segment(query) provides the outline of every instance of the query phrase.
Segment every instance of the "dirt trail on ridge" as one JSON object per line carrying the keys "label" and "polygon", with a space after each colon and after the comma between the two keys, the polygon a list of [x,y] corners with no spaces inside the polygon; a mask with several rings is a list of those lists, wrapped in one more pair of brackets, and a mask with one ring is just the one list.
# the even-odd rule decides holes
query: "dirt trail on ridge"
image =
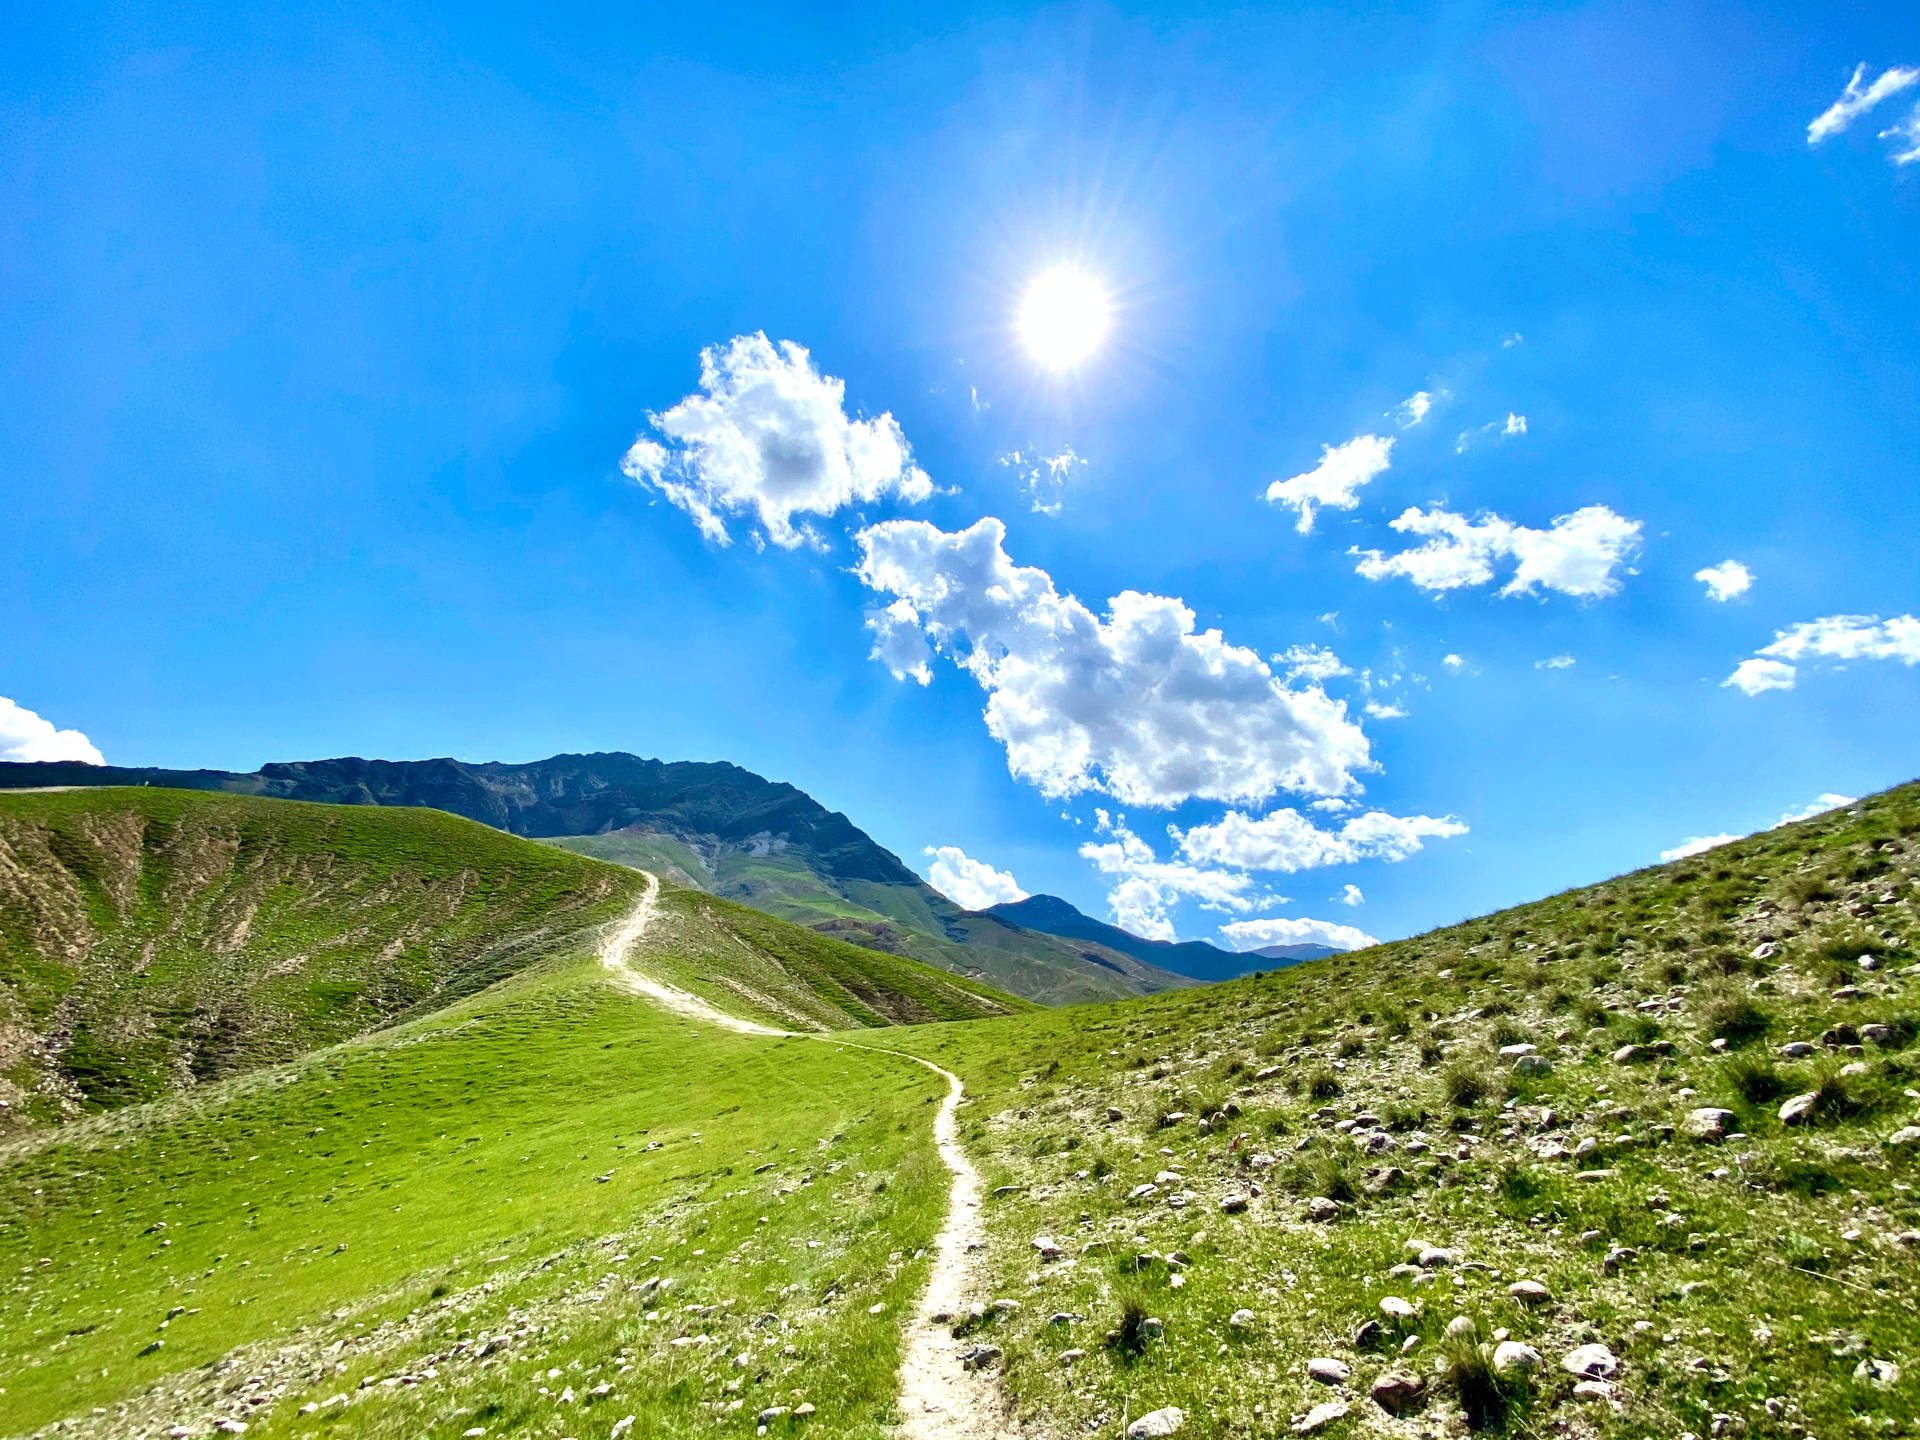
{"label": "dirt trail on ridge", "polygon": [[[947,1213],[935,1239],[932,1271],[918,1310],[906,1330],[899,1399],[902,1440],[1008,1440],[1019,1432],[1009,1416],[1005,1393],[988,1371],[967,1372],[963,1358],[969,1346],[952,1338],[951,1325],[966,1313],[969,1295],[977,1290],[976,1250],[984,1245],[980,1178],[958,1139],[957,1110],[965,1091],[960,1077],[926,1059],[890,1051],[925,1067],[947,1080],[948,1091],[934,1118],[934,1136],[938,1152],[951,1177]],[[853,1042],[782,1030],[730,1015],[691,993],[632,968],[631,951],[659,915],[659,880],[644,870],[646,890],[634,908],[614,926],[600,946],[599,956],[612,984],[682,1017],[751,1036],[814,1039],[851,1048],[878,1049]]]}

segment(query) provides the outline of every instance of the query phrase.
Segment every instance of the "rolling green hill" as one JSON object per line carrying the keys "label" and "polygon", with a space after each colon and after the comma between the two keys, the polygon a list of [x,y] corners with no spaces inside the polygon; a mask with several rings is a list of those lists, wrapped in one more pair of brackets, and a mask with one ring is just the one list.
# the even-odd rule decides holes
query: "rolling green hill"
{"label": "rolling green hill", "polygon": [[67,763],[0,763],[0,790],[54,786],[155,786],[358,806],[435,808],[615,863],[634,865],[864,947],[906,956],[1051,1004],[1155,992],[1193,982],[1142,957],[1083,937],[1063,939],[986,914],[963,912],[839,812],[830,812],[802,791],[726,763],[666,762],[613,752],[559,756],[525,764],[345,759],[269,764],[254,772],[142,769]]}
{"label": "rolling green hill", "polygon": [[[540,960],[436,1008],[274,1064],[14,1136],[0,1163],[0,1434],[157,1437],[245,1424],[250,1437],[515,1437],[896,1435],[899,1369],[949,1194],[928,1124],[945,1084],[911,1057],[946,1065],[966,1082],[959,1136],[982,1172],[984,1233],[951,1343],[1013,1407],[1006,1434],[1118,1436],[1144,1413],[1179,1409],[1181,1437],[1358,1436],[1898,1437],[1920,1423],[1920,955],[1920,784],[1695,857],[1412,939],[1206,988],[1043,1011],[690,889],[667,887],[627,963],[716,1007],[809,1035],[737,1034],[618,990],[597,953],[604,926],[557,927]],[[297,819],[309,806],[148,795],[137,803],[229,805]],[[101,795],[7,797],[7,819],[50,805],[108,804]],[[631,883],[626,873],[495,835],[497,844]],[[48,841],[30,873],[76,873],[77,860]]]}
{"label": "rolling green hill", "polygon": [[[158,789],[110,788],[56,793],[0,793],[0,1130],[131,1103],[268,1064],[442,1007],[507,975],[589,944],[639,897],[643,877],[435,811],[347,807]],[[864,950],[723,902],[707,900],[699,922],[677,927],[688,960],[723,934],[734,973],[756,980],[787,1022],[812,1030],[1009,1013],[1019,1001],[909,961]]]}

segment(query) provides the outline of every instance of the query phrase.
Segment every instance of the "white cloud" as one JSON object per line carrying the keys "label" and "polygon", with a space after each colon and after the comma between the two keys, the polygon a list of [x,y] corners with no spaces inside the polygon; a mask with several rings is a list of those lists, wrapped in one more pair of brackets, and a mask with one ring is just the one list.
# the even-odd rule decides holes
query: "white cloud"
{"label": "white cloud", "polygon": [[1723,687],[1734,687],[1751,696],[1771,690],[1795,689],[1799,664],[1811,660],[1851,661],[1858,660],[1895,660],[1910,667],[1920,664],[1920,620],[1912,615],[1898,615],[1883,622],[1877,616],[1837,615],[1799,623],[1776,633],[1774,641],[1758,650],[1755,657],[1742,661],[1723,683]]}
{"label": "white cloud", "polygon": [[1503,349],[1518,346],[1524,343],[1524,336],[1518,332],[1512,332],[1500,342]]}
{"label": "white cloud", "polygon": [[[1855,803],[1854,797],[1827,791],[1799,810],[1785,812],[1770,828],[1775,829],[1807,819],[1835,808]],[[1673,849],[1661,851],[1659,856],[1664,863],[1698,854],[1746,837],[1742,834],[1721,833],[1717,835],[1701,837],[1689,837]]]}
{"label": "white cloud", "polygon": [[1752,587],[1753,573],[1739,560],[1729,559],[1717,565],[1706,567],[1696,572],[1693,578],[1706,586],[1708,597],[1715,602],[1725,602],[1747,592]]}
{"label": "white cloud", "polygon": [[1339,902],[1349,907],[1358,907],[1364,904],[1364,896],[1358,884],[1348,883],[1337,898]]}
{"label": "white cloud", "polygon": [[1345,821],[1337,830],[1322,829],[1294,808],[1280,808],[1258,818],[1230,810],[1221,820],[1182,831],[1169,828],[1182,854],[1198,865],[1288,873],[1373,859],[1398,863],[1420,851],[1427,839],[1449,838],[1468,833],[1468,826],[1452,817],[1411,816],[1401,817],[1374,810]]}
{"label": "white cloud", "polygon": [[1129,829],[1123,816],[1116,819],[1103,810],[1097,810],[1097,829],[1112,839],[1082,844],[1080,854],[1117,882],[1109,893],[1109,906],[1116,925],[1149,939],[1173,940],[1177,937],[1169,912],[1182,898],[1194,898],[1205,909],[1221,912],[1244,912],[1279,902],[1279,898],[1263,893],[1246,874],[1182,863],[1160,861],[1149,846]]}
{"label": "white cloud", "polygon": [[889,658],[907,649],[896,631],[913,617],[935,646],[973,676],[989,696],[984,716],[991,734],[1006,747],[1010,771],[1053,800],[1096,789],[1134,805],[1171,806],[1193,797],[1247,804],[1286,790],[1317,795],[1344,794],[1355,787],[1354,772],[1372,768],[1368,739],[1339,702],[1314,685],[1288,686],[1251,650],[1228,644],[1218,630],[1195,631],[1195,613],[1176,598],[1126,591],[1112,598],[1104,618],[1058,588],[1046,570],[1014,565],[1004,548],[1005,525],[991,516],[960,532],[945,532],[926,522],[895,520],[859,531],[857,575],[871,590],[892,597],[875,652],[903,679],[918,672]]}
{"label": "white cloud", "polygon": [[1844,132],[1854,119],[1872,109],[1889,97],[1910,87],[1920,80],[1920,69],[1893,67],[1886,70],[1869,85],[1861,86],[1868,66],[1860,64],[1838,99],[1807,126],[1808,145],[1815,145],[1832,136]]}
{"label": "white cloud", "polygon": [[1773,828],[1798,822],[1840,807],[1855,804],[1855,798],[1835,792],[1825,792],[1799,810],[1784,812]]}
{"label": "white cloud", "polygon": [[1501,430],[1502,436],[1511,437],[1525,435],[1528,431],[1527,417],[1510,411]]}
{"label": "white cloud", "polygon": [[1880,132],[1878,138],[1895,141],[1904,148],[1896,150],[1890,157],[1891,163],[1902,166],[1920,161],[1920,106],[1916,106],[1905,119]]}
{"label": "white cloud", "polygon": [[1722,684],[1722,688],[1737,687],[1750,697],[1772,690],[1791,690],[1795,687],[1797,671],[1793,665],[1773,660],[1751,658],[1741,662]]}
{"label": "white cloud", "polygon": [[791,549],[818,536],[795,516],[829,515],[849,505],[895,495],[906,501],[925,501],[932,493],[931,481],[915,463],[901,428],[888,412],[873,419],[849,419],[844,406],[844,382],[818,372],[805,348],[787,340],[776,346],[758,332],[701,351],[701,393],[689,395],[664,413],[648,413],[658,439],[642,435],[628,450],[621,467],[630,478],[655,489],[690,515],[710,541],[725,545],[730,539],[724,516],[751,513],[774,544]]}
{"label": "white cloud", "polygon": [[930,683],[933,654],[920,623],[918,613],[911,603],[903,599],[869,611],[864,624],[876,636],[870,657],[885,664],[897,679],[912,679],[923,686]]}
{"label": "white cloud", "polygon": [[1272,657],[1272,662],[1285,668],[1288,681],[1303,680],[1316,684],[1337,677],[1353,673],[1331,649],[1310,644],[1292,646],[1286,651]]}
{"label": "white cloud", "polygon": [[1443,664],[1450,669],[1458,671],[1464,666],[1465,662],[1462,656],[1456,653],[1449,653],[1443,657]]}
{"label": "white cloud", "polygon": [[1569,654],[1560,654],[1534,662],[1534,669],[1565,669],[1574,667],[1576,663],[1576,658]]}
{"label": "white cloud", "polygon": [[61,730],[35,712],[18,705],[9,699],[0,696],[0,761],[21,762],[75,761],[96,765],[105,764],[103,755],[82,732],[73,729]]}
{"label": "white cloud", "polygon": [[1356,950],[1379,944],[1376,939],[1355,927],[1330,921],[1311,919],[1267,918],[1221,925],[1220,932],[1234,950],[1244,952],[1272,945],[1318,944],[1341,950]]}
{"label": "white cloud", "polygon": [[1014,469],[1020,478],[1034,512],[1054,516],[1061,512],[1065,487],[1075,466],[1085,467],[1088,462],[1074,452],[1071,446],[1065,446],[1059,454],[1052,456],[1038,455],[1031,451],[1014,451],[997,462]]}
{"label": "white cloud", "polygon": [[1689,837],[1674,848],[1660,852],[1660,858],[1664,863],[1696,855],[1745,837],[1740,835],[1724,834],[1702,837]]}
{"label": "white cloud", "polygon": [[1429,511],[1411,507],[1390,524],[1395,531],[1426,539],[1424,545],[1389,556],[1378,550],[1352,550],[1360,558],[1356,572],[1372,581],[1402,575],[1420,589],[1436,594],[1493,581],[1496,562],[1511,558],[1516,562],[1513,575],[1499,593],[1507,597],[1547,589],[1583,599],[1610,596],[1621,588],[1620,575],[1639,548],[1642,525],[1603,506],[1589,506],[1554,519],[1546,530],[1530,528],[1490,513],[1471,518],[1435,507]]}
{"label": "white cloud", "polygon": [[926,875],[930,884],[965,910],[981,910],[995,904],[1014,902],[1028,898],[1028,892],[1021,888],[1011,873],[994,869],[991,865],[968,856],[957,846],[926,847],[925,854],[933,859]]}
{"label": "white cloud", "polygon": [[1389,468],[1394,438],[1363,434],[1339,446],[1324,446],[1321,459],[1314,469],[1284,481],[1273,481],[1265,493],[1267,502],[1290,506],[1297,511],[1296,531],[1303,535],[1312,531],[1317,506],[1351,511],[1358,506],[1358,490]]}
{"label": "white cloud", "polygon": [[1368,701],[1364,706],[1364,713],[1371,718],[1384,720],[1406,718],[1409,712],[1397,703],[1374,701]]}
{"label": "white cloud", "polygon": [[1416,392],[1395,408],[1391,417],[1406,428],[1417,425],[1427,418],[1434,405],[1436,397],[1432,392],[1422,390]]}

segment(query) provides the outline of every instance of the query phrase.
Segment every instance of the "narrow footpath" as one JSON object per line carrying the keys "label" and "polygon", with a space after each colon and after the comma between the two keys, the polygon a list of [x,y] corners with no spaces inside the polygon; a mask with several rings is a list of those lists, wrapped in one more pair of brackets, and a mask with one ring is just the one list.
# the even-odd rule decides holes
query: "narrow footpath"
{"label": "narrow footpath", "polygon": [[[984,1245],[980,1177],[958,1141],[957,1109],[965,1091],[959,1076],[921,1057],[886,1051],[924,1066],[948,1081],[948,1092],[934,1118],[934,1140],[951,1178],[947,1213],[934,1243],[933,1268],[920,1306],[906,1331],[899,1400],[902,1440],[1007,1440],[1017,1432],[1007,1416],[1006,1396],[989,1371],[967,1372],[962,1358],[967,1347],[953,1338],[950,1330],[978,1289],[977,1251]],[[659,915],[659,881],[645,871],[646,889],[636,906],[609,931],[598,952],[612,984],[682,1017],[740,1033],[767,1037],[816,1039],[850,1048],[877,1049],[850,1041],[786,1031],[733,1016],[697,996],[634,968],[633,950]]]}

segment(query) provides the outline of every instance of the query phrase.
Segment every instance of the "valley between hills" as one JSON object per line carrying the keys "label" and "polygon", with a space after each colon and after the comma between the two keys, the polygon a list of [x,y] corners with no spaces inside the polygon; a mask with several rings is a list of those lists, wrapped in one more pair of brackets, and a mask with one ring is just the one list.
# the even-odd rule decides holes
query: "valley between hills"
{"label": "valley between hills", "polygon": [[631,757],[559,757],[545,776],[329,762],[256,771],[0,775],[0,1434],[15,1436],[965,1436],[1634,1436],[1816,1440],[1913,1433],[1920,1375],[1920,784],[1677,861],[1407,940],[1204,984],[1191,955],[1137,954],[935,901],[847,820],[730,766],[690,772]]}

